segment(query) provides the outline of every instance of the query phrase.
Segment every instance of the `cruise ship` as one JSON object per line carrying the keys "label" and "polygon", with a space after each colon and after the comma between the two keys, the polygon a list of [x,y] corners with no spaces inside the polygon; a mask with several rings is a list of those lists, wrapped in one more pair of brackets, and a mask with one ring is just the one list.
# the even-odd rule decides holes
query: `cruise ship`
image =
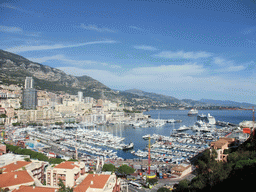
{"label": "cruise ship", "polygon": [[198,114],[198,110],[194,109],[191,109],[188,113],[189,116],[193,115],[197,115]]}
{"label": "cruise ship", "polygon": [[210,114],[209,112],[207,116],[203,114],[202,115],[198,115],[197,118],[198,121],[201,121],[209,124],[212,125],[216,124],[216,121],[214,117],[210,115]]}

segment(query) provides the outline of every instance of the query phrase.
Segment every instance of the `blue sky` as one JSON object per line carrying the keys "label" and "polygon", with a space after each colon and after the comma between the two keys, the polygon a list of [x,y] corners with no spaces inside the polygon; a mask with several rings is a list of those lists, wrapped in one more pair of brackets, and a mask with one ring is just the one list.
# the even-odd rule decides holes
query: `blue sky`
{"label": "blue sky", "polygon": [[173,96],[179,99],[193,99],[198,100],[203,98],[255,103],[255,82],[256,14],[256,0],[234,0],[206,1],[188,0],[184,1],[154,0],[107,1],[57,0],[53,1],[47,0],[9,0],[0,2],[0,49],[19,54],[33,61],[57,68],[75,76],[87,75],[114,89],[125,90],[134,88],[157,93]]}

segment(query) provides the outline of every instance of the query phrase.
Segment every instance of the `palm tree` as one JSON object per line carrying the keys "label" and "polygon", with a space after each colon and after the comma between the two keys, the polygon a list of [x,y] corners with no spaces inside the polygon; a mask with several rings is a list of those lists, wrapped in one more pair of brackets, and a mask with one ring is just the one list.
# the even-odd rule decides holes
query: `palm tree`
{"label": "palm tree", "polygon": [[69,187],[66,187],[62,180],[59,178],[59,183],[58,184],[60,188],[59,188],[58,192],[73,192],[73,188]]}

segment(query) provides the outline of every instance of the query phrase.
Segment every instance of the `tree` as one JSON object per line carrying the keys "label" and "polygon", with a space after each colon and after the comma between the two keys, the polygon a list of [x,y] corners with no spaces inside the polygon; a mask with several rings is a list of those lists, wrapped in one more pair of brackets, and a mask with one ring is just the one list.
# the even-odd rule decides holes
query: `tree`
{"label": "tree", "polygon": [[128,174],[134,173],[135,169],[132,168],[127,165],[123,165],[119,167],[118,170],[119,173]]}
{"label": "tree", "polygon": [[30,158],[25,158],[24,160],[27,162],[31,162]]}
{"label": "tree", "polygon": [[109,171],[114,172],[116,169],[114,165],[112,164],[104,164],[103,169],[102,167],[102,171]]}
{"label": "tree", "polygon": [[164,187],[160,188],[156,191],[159,192],[170,192],[171,190]]}
{"label": "tree", "polygon": [[155,185],[158,181],[158,179],[157,178],[149,179],[147,177],[147,183],[149,183],[149,185]]}
{"label": "tree", "polygon": [[185,179],[183,180],[181,180],[177,186],[176,184],[176,191],[187,191],[189,188],[189,184],[188,186],[189,182],[189,181]]}
{"label": "tree", "polygon": [[65,185],[61,179],[59,179],[59,183],[58,184],[60,188],[59,188],[58,192],[73,192],[73,188],[67,187]]}

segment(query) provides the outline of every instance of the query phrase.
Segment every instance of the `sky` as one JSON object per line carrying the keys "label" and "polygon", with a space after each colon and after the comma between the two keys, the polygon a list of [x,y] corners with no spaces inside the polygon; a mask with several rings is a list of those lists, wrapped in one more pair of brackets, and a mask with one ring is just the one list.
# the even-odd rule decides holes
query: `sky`
{"label": "sky", "polygon": [[108,0],[53,0],[1,0],[0,5],[0,49],[18,54],[32,61],[60,69],[69,74],[77,76],[87,75],[116,90],[140,89],[144,91],[158,93],[175,97],[179,99],[189,99],[198,100],[202,99],[229,100],[256,104],[255,96],[256,88],[255,64],[256,58],[255,50],[256,46],[256,0],[220,0],[216,1],[200,0],[188,0],[184,1],[172,0],[118,0],[114,1]]}

